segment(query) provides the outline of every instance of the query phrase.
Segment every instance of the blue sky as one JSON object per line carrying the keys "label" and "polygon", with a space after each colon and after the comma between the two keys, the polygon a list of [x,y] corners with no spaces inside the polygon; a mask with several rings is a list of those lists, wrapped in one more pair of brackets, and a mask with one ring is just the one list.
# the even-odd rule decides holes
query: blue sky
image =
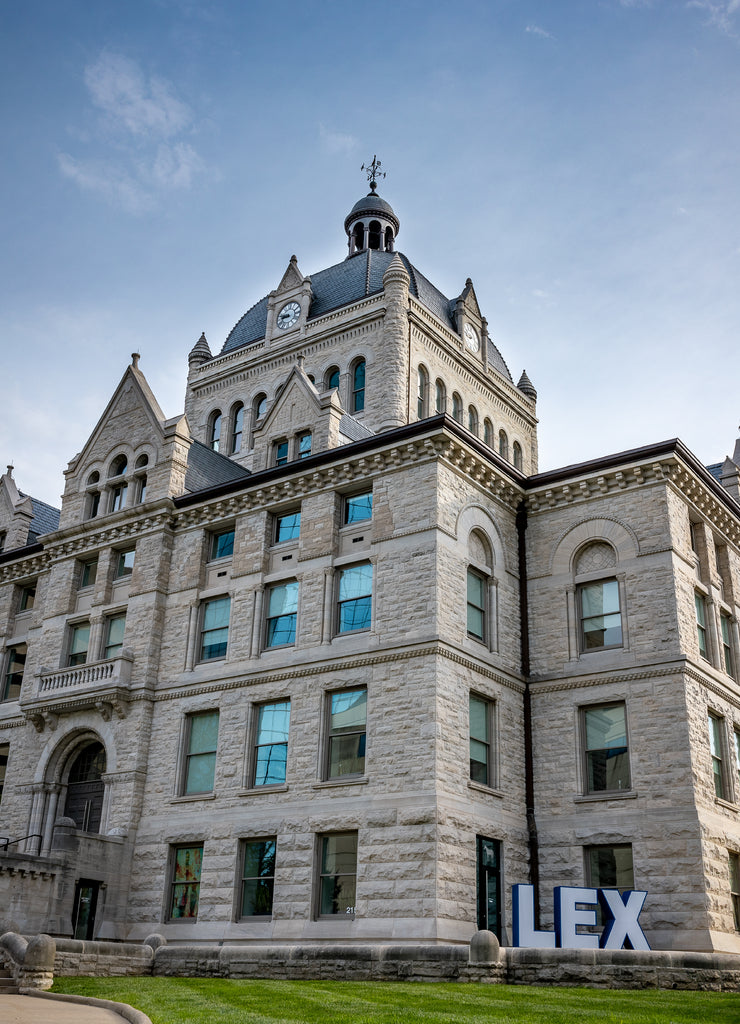
{"label": "blue sky", "polygon": [[539,391],[541,470],[678,435],[707,463],[731,454],[740,419],[736,384],[740,327],[740,0],[460,0],[456,3],[223,0],[29,0],[0,8],[0,106],[3,134],[0,291],[5,382],[0,410],[0,463],[12,462],[21,488],[56,505],[63,486],[62,470],[93,429],[134,350],[167,416],[182,411],[188,351],[203,330],[216,352],[241,313],[277,284],[292,253],[307,274],[345,257],[344,216],[367,188],[359,166],[377,153],[388,175],[379,190],[400,217],[399,247],[446,295],[457,295],[470,275],[491,331],[516,380],[524,367]]}

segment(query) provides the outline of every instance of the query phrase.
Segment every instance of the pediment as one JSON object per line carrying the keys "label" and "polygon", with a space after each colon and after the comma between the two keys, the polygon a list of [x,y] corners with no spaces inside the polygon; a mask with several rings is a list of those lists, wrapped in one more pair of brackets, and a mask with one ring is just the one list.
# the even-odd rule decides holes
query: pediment
{"label": "pediment", "polygon": [[458,304],[462,304],[463,309],[479,321],[483,319],[482,315],[472,281],[469,277],[458,300]]}
{"label": "pediment", "polygon": [[302,285],[305,279],[298,267],[297,261],[297,257],[293,255],[283,276],[276,290],[276,294],[281,294],[292,290]]}
{"label": "pediment", "polygon": [[311,429],[321,411],[321,401],[318,391],[300,366],[295,366],[281,388],[275,400],[265,416],[259,423],[255,432],[264,435],[288,434],[298,429]]}

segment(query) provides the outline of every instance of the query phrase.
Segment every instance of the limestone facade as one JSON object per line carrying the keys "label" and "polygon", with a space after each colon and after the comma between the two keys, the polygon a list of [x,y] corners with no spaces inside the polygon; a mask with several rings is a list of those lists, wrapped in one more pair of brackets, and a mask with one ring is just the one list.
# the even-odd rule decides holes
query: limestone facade
{"label": "limestone facade", "polygon": [[0,752],[0,929],[141,942],[156,931],[173,943],[463,943],[481,926],[510,941],[512,883],[536,882],[543,927],[552,926],[552,887],[572,884],[647,889],[642,925],[655,948],[740,951],[740,636],[740,509],[734,460],[706,470],[679,441],[659,444],[547,473],[537,473],[536,393],[525,372],[516,385],[489,335],[470,280],[456,300],[446,300],[397,249],[398,219],[373,190],[346,221],[351,254],[344,262],[306,278],[293,257],[276,289],[242,316],[217,356],[202,336],[190,353],[184,415],[166,419],[134,357],[91,436],[68,465],[60,518],[19,492],[10,469],[0,481],[0,641],[3,658]]}

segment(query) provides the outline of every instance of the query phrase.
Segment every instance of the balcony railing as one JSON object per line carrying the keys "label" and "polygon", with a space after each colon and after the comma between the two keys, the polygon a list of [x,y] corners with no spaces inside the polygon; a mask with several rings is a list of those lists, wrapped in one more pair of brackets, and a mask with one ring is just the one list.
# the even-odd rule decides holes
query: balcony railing
{"label": "balcony railing", "polygon": [[114,714],[124,718],[130,697],[133,656],[131,652],[123,649],[118,657],[52,671],[42,668],[36,674],[36,688],[33,694],[21,694],[20,703],[23,713],[39,732],[47,726],[54,729],[59,715],[68,711],[95,707],[107,721]]}
{"label": "balcony railing", "polygon": [[112,686],[129,686],[133,656],[123,652],[119,657],[49,672],[42,669],[39,675],[38,695],[50,695],[62,690],[67,691]]}

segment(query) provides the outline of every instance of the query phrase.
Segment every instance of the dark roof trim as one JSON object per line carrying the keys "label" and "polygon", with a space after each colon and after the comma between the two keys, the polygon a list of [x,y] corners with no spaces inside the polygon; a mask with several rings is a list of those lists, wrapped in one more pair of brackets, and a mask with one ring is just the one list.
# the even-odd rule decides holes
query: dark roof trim
{"label": "dark roof trim", "polygon": [[44,544],[37,542],[22,547],[8,550],[0,553],[0,564],[1,564],[42,552],[44,549]]}
{"label": "dark roof trim", "polygon": [[534,475],[527,478],[525,484],[526,489],[530,490],[603,470],[614,469],[621,465],[646,461],[670,455],[678,456],[727,507],[734,514],[740,517],[740,505],[680,439],[674,438],[668,440],[628,450],[580,463],[570,465],[551,471]]}

